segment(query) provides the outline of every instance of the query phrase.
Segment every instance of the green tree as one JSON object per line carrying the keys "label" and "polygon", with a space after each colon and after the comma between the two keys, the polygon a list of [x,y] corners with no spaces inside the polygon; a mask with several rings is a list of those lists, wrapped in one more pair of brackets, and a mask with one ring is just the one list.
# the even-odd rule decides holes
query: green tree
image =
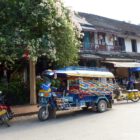
{"label": "green tree", "polygon": [[79,40],[80,34],[78,26],[74,26],[78,24],[74,22],[73,15],[69,10],[65,8],[60,0],[0,0],[0,62],[5,62],[6,65],[11,65],[15,62],[23,57],[23,54],[29,54],[30,66],[30,89],[31,99],[34,99],[32,103],[35,103],[35,65],[37,58],[41,56],[45,56],[53,62],[55,62],[60,66],[65,66],[77,63],[78,57],[78,51],[80,46],[80,42]]}
{"label": "green tree", "polygon": [[75,64],[77,60],[78,56],[78,50],[80,46],[79,37],[79,33],[72,19],[71,12],[63,6],[63,3],[59,0],[1,0],[0,3],[0,57],[0,61],[5,61],[10,63],[14,63],[18,59],[22,58],[23,54],[28,51],[29,55],[32,60],[37,60],[38,56],[45,55],[50,59],[57,62],[60,66]]}

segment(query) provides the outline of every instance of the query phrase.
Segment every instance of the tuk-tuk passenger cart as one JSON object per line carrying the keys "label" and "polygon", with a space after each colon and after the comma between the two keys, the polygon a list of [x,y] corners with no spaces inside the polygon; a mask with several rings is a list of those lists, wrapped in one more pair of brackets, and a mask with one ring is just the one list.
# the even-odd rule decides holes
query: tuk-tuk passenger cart
{"label": "tuk-tuk passenger cart", "polygon": [[[51,79],[50,82],[49,80],[41,85],[41,89],[39,92],[39,104],[40,108],[38,114],[38,116],[39,120],[43,121],[48,119],[52,114],[55,115],[56,111],[59,110],[67,110],[75,108],[80,108],[84,110],[90,108],[94,110],[99,112],[103,112],[112,107],[112,100],[113,84],[111,79],[113,79],[114,75],[106,69],[102,68],[95,68],[75,67],[67,67],[62,69],[54,71],[50,71],[46,70],[47,71],[43,72],[43,76],[48,78]],[[61,82],[60,86],[56,89],[52,87],[51,86],[51,80],[58,80]],[[62,86],[62,82],[64,85]],[[60,92],[59,90],[60,87]]]}

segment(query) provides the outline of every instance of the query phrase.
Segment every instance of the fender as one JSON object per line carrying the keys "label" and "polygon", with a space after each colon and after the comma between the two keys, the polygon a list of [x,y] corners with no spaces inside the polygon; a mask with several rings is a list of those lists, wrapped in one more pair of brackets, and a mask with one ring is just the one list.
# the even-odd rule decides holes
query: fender
{"label": "fender", "polygon": [[97,99],[95,99],[94,103],[97,104],[99,104],[97,103],[101,100],[105,100],[108,104],[109,102],[109,101],[106,96],[98,96]]}
{"label": "fender", "polygon": [[39,106],[44,107],[48,104],[49,101],[49,98],[47,97],[40,97],[39,99],[39,103],[38,107],[41,107]]}
{"label": "fender", "polygon": [[49,97],[45,98],[47,97],[43,97],[40,99],[40,103],[38,107],[48,107],[49,106],[51,110],[52,108],[52,110],[57,108],[56,102],[55,101],[53,97]]}

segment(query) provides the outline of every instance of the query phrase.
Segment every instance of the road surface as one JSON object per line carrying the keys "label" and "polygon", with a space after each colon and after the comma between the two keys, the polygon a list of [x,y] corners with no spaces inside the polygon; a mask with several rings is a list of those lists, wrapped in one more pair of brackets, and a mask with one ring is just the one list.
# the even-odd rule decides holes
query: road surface
{"label": "road surface", "polygon": [[16,118],[11,122],[11,127],[9,128],[4,127],[6,126],[1,126],[0,129],[0,140],[140,140],[140,102],[136,103],[130,103],[123,103],[115,105],[114,105],[112,109],[107,111],[108,112],[100,113],[94,113],[90,111],[86,112],[81,111],[77,111],[71,112],[69,111],[63,114],[59,114],[56,119],[52,119],[48,121],[43,122],[39,122],[36,115]]}

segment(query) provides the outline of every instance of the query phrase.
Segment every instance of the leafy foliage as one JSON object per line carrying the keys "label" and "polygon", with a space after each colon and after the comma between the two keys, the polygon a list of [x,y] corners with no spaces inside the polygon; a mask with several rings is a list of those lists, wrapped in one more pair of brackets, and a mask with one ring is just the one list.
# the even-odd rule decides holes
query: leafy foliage
{"label": "leafy foliage", "polygon": [[17,59],[21,59],[25,51],[29,53],[29,57],[35,61],[39,57],[43,55],[48,57],[47,58],[58,63],[58,65],[63,66],[74,64],[77,62],[78,55],[78,51],[80,46],[80,40],[79,42],[80,33],[78,29],[76,28],[74,23],[72,19],[70,10],[65,8],[60,0],[1,0],[0,3],[0,58],[0,62],[5,61],[9,63],[14,63]]}
{"label": "leafy foliage", "polygon": [[29,92],[27,86],[19,79],[15,79],[17,80],[12,80],[11,82],[7,84],[3,83],[0,82],[0,92],[1,90],[6,97],[6,100],[9,105],[16,105],[25,104],[29,102]]}

